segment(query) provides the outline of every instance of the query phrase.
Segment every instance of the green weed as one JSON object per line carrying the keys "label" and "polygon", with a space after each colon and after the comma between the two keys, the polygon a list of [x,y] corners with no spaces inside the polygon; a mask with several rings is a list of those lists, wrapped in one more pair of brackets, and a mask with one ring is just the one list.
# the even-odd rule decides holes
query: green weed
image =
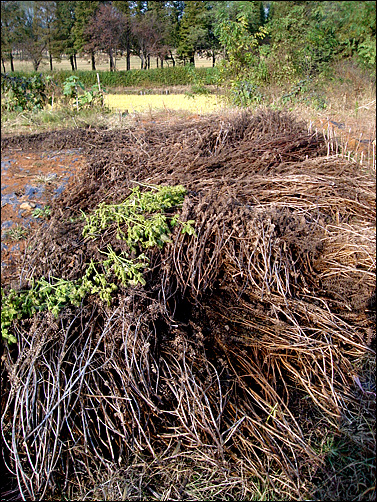
{"label": "green weed", "polygon": [[48,205],[43,208],[37,208],[32,212],[32,216],[35,218],[37,218],[48,219],[51,215],[51,209]]}
{"label": "green weed", "polygon": [[[142,193],[139,186],[135,187],[128,198],[120,204],[111,204],[101,203],[90,216],[83,214],[87,222],[83,230],[83,237],[97,238],[108,226],[114,225],[116,229],[116,237],[121,240],[125,240],[131,251],[137,251],[136,246],[146,249],[155,246],[161,247],[170,240],[169,235],[174,227],[179,223],[178,214],[167,215],[165,212],[182,205],[187,190],[181,185],[173,187],[165,186],[159,188],[155,187],[149,191]],[[183,233],[195,233],[190,219],[182,228]]]}
{"label": "green weed", "polygon": [[26,228],[18,224],[15,225],[15,226],[5,231],[3,235],[6,240],[15,241],[19,241],[25,239],[29,232],[30,231]]}
{"label": "green weed", "polygon": [[[8,295],[2,294],[1,330],[3,338],[10,344],[16,343],[18,339],[10,332],[14,320],[30,318],[35,312],[49,310],[57,317],[62,308],[68,305],[79,306],[87,294],[98,294],[101,300],[110,305],[112,293],[119,287],[113,283],[109,279],[113,273],[123,286],[146,285],[143,272],[149,265],[149,261],[143,252],[136,255],[135,259],[126,253],[116,254],[109,244],[106,252],[102,252],[107,258],[98,264],[91,260],[83,277],[71,282],[61,278],[51,278],[51,282],[42,277],[36,281],[32,280],[30,289],[18,291],[11,289]],[[178,212],[167,216],[164,212],[181,207],[187,190],[181,185],[175,186],[152,187],[152,190],[142,193],[139,186],[133,189],[130,196],[121,204],[100,204],[90,216],[83,214],[86,224],[83,229],[83,236],[96,239],[111,225],[116,225],[118,239],[125,240],[131,251],[136,252],[138,248],[161,247],[170,240],[169,235],[174,227],[180,223],[182,233],[195,235],[194,221],[180,222]],[[50,215],[50,209],[47,205],[44,209],[38,209],[33,212],[34,217],[46,217]],[[97,267],[102,267],[105,273],[101,273]]]}

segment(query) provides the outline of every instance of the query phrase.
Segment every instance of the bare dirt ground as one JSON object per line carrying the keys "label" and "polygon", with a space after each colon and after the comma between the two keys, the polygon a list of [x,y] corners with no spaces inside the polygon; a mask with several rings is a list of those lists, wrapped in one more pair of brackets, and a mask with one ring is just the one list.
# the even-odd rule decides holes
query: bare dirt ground
{"label": "bare dirt ground", "polygon": [[[139,500],[147,492],[157,498],[204,500],[214,485],[223,487],[221,498],[245,499],[253,497],[260,482],[278,498],[318,498],[325,491],[357,498],[363,490],[373,497],[375,386],[372,374],[361,369],[375,351],[375,179],[369,170],[341,156],[329,155],[325,138],[289,114],[270,110],[254,114],[248,111],[168,121],[136,121],[120,130],[82,129],[2,138],[2,152],[8,159],[17,149],[38,163],[37,153],[82,148],[79,155],[66,152],[62,164],[79,165],[74,181],[53,203],[51,218],[30,237],[24,261],[5,278],[26,286],[28,277],[61,277],[72,282],[83,276],[91,259],[100,264],[109,245],[120,256],[132,251],[116,235],[115,223],[95,239],[83,238],[81,212],[89,214],[100,204],[115,204],[127,198],[134,186],[183,185],[188,191],[179,215],[182,222],[195,221],[195,236],[175,230],[164,247],[147,249],[150,266],[145,275],[145,286],[118,287],[108,306],[92,293],[79,307],[67,306],[56,320],[49,312],[39,312],[34,319],[14,320],[14,329],[19,341],[17,348],[4,352],[4,371],[8,376],[2,426],[7,427],[8,462],[14,469],[15,458],[24,497],[60,496],[60,486],[79,498],[91,492],[98,498]],[[345,442],[348,452],[359,456],[349,464],[358,467],[346,479],[338,471],[324,446],[329,437]],[[60,173],[60,161],[56,160],[54,173]],[[53,167],[46,163],[46,174]]]}
{"label": "bare dirt ground", "polygon": [[22,151],[22,148],[11,148],[2,154],[1,167],[1,267],[5,277],[16,261],[19,261],[25,249],[26,239],[12,235],[12,230],[23,228],[29,233],[41,224],[42,219],[32,217],[33,211],[38,208],[43,208],[64,191],[68,189],[75,179],[75,175],[85,164],[85,159],[80,153],[80,149],[56,151]]}

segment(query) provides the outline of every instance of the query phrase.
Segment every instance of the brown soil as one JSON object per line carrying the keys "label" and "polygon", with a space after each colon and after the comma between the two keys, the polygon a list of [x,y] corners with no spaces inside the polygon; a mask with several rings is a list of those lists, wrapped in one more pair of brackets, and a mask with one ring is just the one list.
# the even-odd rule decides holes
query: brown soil
{"label": "brown soil", "polygon": [[[375,180],[357,164],[342,158],[328,157],[325,139],[288,114],[270,111],[255,114],[245,111],[227,115],[177,120],[173,122],[135,123],[122,130],[79,130],[4,138],[1,146],[8,157],[15,147],[29,153],[82,147],[76,181],[53,202],[51,219],[30,237],[28,252],[17,270],[22,287],[30,277],[62,277],[73,281],[81,278],[91,260],[100,263],[109,244],[118,253],[131,253],[123,241],[116,239],[113,224],[96,241],[82,236],[81,210],[88,214],[100,203],[120,203],[137,183],[144,189],[153,185],[183,185],[188,190],[180,215],[180,221],[195,220],[196,235],[190,236],[176,228],[165,247],[146,250],[151,265],[145,274],[146,286],[125,287],[120,284],[108,306],[92,293],[80,307],[66,307],[57,320],[48,312],[39,312],[33,319],[13,321],[18,340],[17,352],[6,351],[10,398],[4,414],[20,433],[9,446],[24,473],[38,470],[38,476],[20,480],[24,496],[41,498],[58,484],[80,487],[81,495],[94,488],[94,478],[102,468],[109,480],[123,466],[146,457],[169,470],[172,457],[169,448],[174,446],[188,473],[197,469],[192,452],[203,452],[204,463],[231,476],[245,472],[242,485],[253,479],[265,480],[273,473],[274,483],[299,499],[312,496],[310,482],[323,467],[324,457],[311,443],[327,428],[342,427],[349,406],[363,406],[372,412],[373,382],[363,382],[361,398],[355,361],[374,351],[375,289]],[[362,443],[367,455],[373,455],[373,432]],[[158,478],[150,488],[159,491],[162,481]]]}
{"label": "brown soil", "polygon": [[42,222],[41,218],[34,218],[32,214],[35,208],[42,208],[49,204],[65,190],[69,190],[75,182],[75,177],[85,165],[85,157],[81,154],[79,149],[73,150],[42,150],[37,146],[38,152],[29,149],[15,148],[11,147],[2,152],[1,173],[1,197],[2,201],[1,212],[2,231],[1,242],[1,264],[3,279],[3,283],[9,275],[15,275],[15,263],[19,262],[25,250],[27,242],[26,238],[14,239],[8,231],[20,227],[25,228],[30,235]]}

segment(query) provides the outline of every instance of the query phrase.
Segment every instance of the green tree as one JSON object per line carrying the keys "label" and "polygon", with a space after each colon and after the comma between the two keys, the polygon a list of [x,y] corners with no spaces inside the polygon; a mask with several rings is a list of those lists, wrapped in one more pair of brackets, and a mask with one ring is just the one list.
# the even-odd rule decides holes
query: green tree
{"label": "green tree", "polygon": [[[211,30],[213,30],[212,41],[212,46],[215,51],[221,52],[224,58],[229,60],[229,51],[233,51],[231,58],[236,56],[234,51],[238,45],[241,52],[249,53],[254,52],[255,40],[249,36],[259,33],[260,27],[264,25],[266,21],[266,17],[263,2],[259,1],[216,1],[214,2],[208,2],[210,6]],[[235,29],[234,36],[232,38],[232,30]],[[240,38],[245,38],[242,42]],[[241,43],[243,48],[239,47]]]}
{"label": "green tree", "polygon": [[45,21],[45,13],[44,2],[37,2],[29,2],[24,4],[25,28],[22,39],[21,45],[25,54],[32,62],[34,71],[37,71],[43,59],[44,52],[47,48],[48,43],[48,39]]}
{"label": "green tree", "polygon": [[326,66],[336,53],[337,43],[334,28],[334,18],[328,16],[324,7],[325,2],[305,1],[290,1],[286,2],[271,2],[270,18],[268,25],[270,32],[272,71],[279,78],[292,79],[312,76]]}
{"label": "green tree", "polygon": [[37,4],[36,9],[36,13],[39,19],[39,22],[41,37],[45,39],[46,46],[49,56],[49,62],[51,72],[53,69],[53,47],[54,28],[54,24],[56,20],[56,11],[58,2],[52,1],[40,1],[35,3]]}
{"label": "green tree", "polygon": [[323,2],[323,7],[325,14],[333,19],[336,36],[339,43],[339,52],[345,57],[352,57],[356,55],[366,64],[372,67],[375,66],[376,58],[376,2],[372,1],[354,2],[356,1],[342,1],[338,2]]}
{"label": "green tree", "polygon": [[116,9],[123,14],[125,23],[123,37],[123,46],[125,50],[126,56],[126,70],[130,70],[131,68],[130,60],[131,52],[131,5],[129,5],[133,2],[127,1],[113,1],[112,3]]}
{"label": "green tree", "polygon": [[206,45],[207,29],[207,15],[206,2],[202,1],[191,1],[185,2],[185,6],[179,29],[179,42],[177,48],[177,53],[184,62],[184,63],[188,60],[190,64],[196,64],[194,59],[196,51],[204,49]]}
{"label": "green tree", "polygon": [[51,50],[53,57],[60,61],[62,55],[67,55],[70,60],[72,71],[77,70],[76,51],[74,45],[74,39],[73,28],[75,20],[75,7],[77,2],[73,1],[63,1],[65,2],[58,1],[56,7],[56,14],[53,26]]}
{"label": "green tree", "polygon": [[169,46],[168,48],[169,33],[170,29],[169,22],[170,21],[168,11],[168,7],[166,2],[156,1],[147,1],[147,8],[146,13],[150,14],[152,19],[155,19],[157,23],[154,23],[159,25],[160,35],[159,39],[154,49],[154,54],[153,54],[156,58],[156,62],[157,68],[159,65],[159,60],[163,68],[163,63],[168,54]]}
{"label": "green tree", "polygon": [[223,49],[224,60],[223,65],[224,74],[228,74],[228,76],[240,76],[250,72],[259,61],[259,46],[265,37],[267,32],[263,29],[264,18],[261,14],[261,6],[262,2],[233,2],[230,10],[225,9],[226,5],[222,5],[217,12],[216,17],[216,27],[215,32]]}
{"label": "green tree", "polygon": [[171,60],[174,67],[176,63],[174,55],[174,51],[179,44],[179,39],[180,25],[184,10],[184,1],[170,1],[166,2],[167,14],[167,24],[166,45],[167,45],[169,57]]}
{"label": "green tree", "polygon": [[[80,0],[75,2],[76,3],[75,14],[75,22],[72,31],[74,39],[74,50],[78,53],[86,52],[85,50],[85,46],[90,43],[90,36],[86,33],[86,29],[97,10],[101,2],[97,1]],[[95,63],[95,50],[91,47],[88,52],[91,58],[92,70],[96,70]]]}
{"label": "green tree", "polygon": [[5,61],[9,60],[12,73],[14,70],[14,61],[13,52],[18,43],[22,40],[22,33],[24,32],[25,22],[24,16],[19,4],[19,2],[13,1],[1,1],[1,56],[4,73],[5,71]]}

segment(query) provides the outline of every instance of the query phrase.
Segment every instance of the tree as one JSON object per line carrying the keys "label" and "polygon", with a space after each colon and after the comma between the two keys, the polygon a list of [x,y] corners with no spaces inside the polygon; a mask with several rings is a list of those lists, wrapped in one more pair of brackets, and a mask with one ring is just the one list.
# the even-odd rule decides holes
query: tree
{"label": "tree", "polygon": [[[97,10],[101,2],[97,1],[80,0],[75,2],[76,3],[75,14],[75,22],[72,30],[74,39],[74,50],[78,53],[85,52],[84,48],[90,41],[85,31],[87,27],[90,23],[92,18]],[[91,48],[89,52],[91,58],[92,70],[96,70],[95,63],[95,50]]]}
{"label": "tree", "polygon": [[20,9],[19,2],[13,1],[1,1],[1,56],[3,68],[5,73],[5,61],[9,59],[11,67],[11,71],[14,72],[14,64],[13,51],[16,45],[20,42],[24,31],[25,21],[22,10]]}
{"label": "tree", "polygon": [[44,22],[44,11],[43,2],[30,2],[30,4],[25,6],[24,17],[25,15],[25,30],[21,45],[28,58],[32,61],[34,70],[37,71],[43,59],[43,54],[47,47],[47,40]]}
{"label": "tree", "polygon": [[367,65],[374,66],[376,61],[376,2],[372,1],[354,2],[341,1],[336,3],[335,2],[323,2],[324,15],[333,19],[334,25],[335,35],[339,44],[339,52],[342,56],[349,57],[356,55]]}
{"label": "tree", "polygon": [[153,56],[163,57],[164,24],[162,19],[158,18],[155,12],[151,11],[147,11],[141,15],[137,15],[132,18],[131,29],[133,37],[133,52],[139,56],[141,60],[141,69],[148,69],[150,62],[150,56],[155,55]]}
{"label": "tree", "polygon": [[178,46],[179,42],[179,36],[180,24],[183,14],[185,1],[170,1],[166,3],[167,17],[167,21],[166,25],[167,27],[165,40],[169,56],[172,62],[174,67],[176,63],[173,53],[173,50]]}
{"label": "tree", "polygon": [[60,60],[63,54],[69,56],[72,70],[77,70],[76,53],[74,45],[74,39],[73,28],[75,21],[75,7],[77,2],[73,1],[58,1],[56,7],[56,16],[53,25],[53,38],[51,46],[51,50],[52,54],[56,59]]}
{"label": "tree", "polygon": [[179,41],[177,49],[178,55],[182,58],[185,63],[188,58],[190,64],[195,64],[194,56],[197,51],[203,49],[206,45],[207,28],[206,23],[207,18],[206,5],[204,1],[200,0],[201,1],[195,1],[185,2],[185,6],[179,30]]}
{"label": "tree", "polygon": [[113,6],[109,4],[102,4],[95,13],[84,33],[88,40],[88,42],[83,46],[83,50],[88,52],[103,51],[109,55],[110,63],[110,71],[114,71],[116,68],[116,51],[121,48],[122,38],[125,28],[125,19],[122,13]]}
{"label": "tree", "polygon": [[123,14],[124,18],[125,26],[123,36],[123,44],[122,44],[125,49],[126,53],[126,71],[131,69],[130,61],[131,49],[131,10],[130,1],[113,1],[112,4]]}
{"label": "tree", "polygon": [[36,15],[38,16],[41,36],[45,39],[46,45],[49,55],[50,70],[53,71],[53,58],[52,54],[53,34],[53,26],[56,19],[56,14],[57,2],[53,1],[37,1]]}
{"label": "tree", "polygon": [[216,56],[220,53],[221,47],[219,40],[216,34],[216,13],[219,6],[222,2],[212,1],[206,1],[206,15],[203,14],[203,19],[206,31],[205,44],[198,52],[212,58],[212,65],[214,68],[216,60]]}
{"label": "tree", "polygon": [[[325,2],[303,1],[290,1],[286,2],[272,2],[269,25],[271,36],[271,60],[275,60],[275,68],[278,74],[280,71],[279,66],[283,69],[282,76],[288,79],[300,78],[304,76],[309,77],[326,67],[336,53],[338,45],[334,30],[336,21],[334,17],[329,17],[325,12],[324,6]],[[327,2],[333,3],[336,9],[337,2]]]}
{"label": "tree", "polygon": [[223,54],[225,63],[223,66],[229,73],[236,75],[248,72],[258,63],[259,57],[259,46],[265,37],[266,33],[263,27],[265,19],[262,2],[232,2],[229,6],[227,2],[223,2],[219,6],[216,13],[215,30],[215,34],[218,38],[223,49]]}
{"label": "tree", "polygon": [[161,30],[159,40],[157,40],[153,51],[153,55],[157,58],[156,63],[158,68],[159,60],[163,68],[163,63],[169,52],[169,47],[168,43],[170,27],[169,24],[170,20],[168,12],[168,6],[165,2],[157,1],[148,1],[146,13],[150,13],[149,14],[154,26]]}

